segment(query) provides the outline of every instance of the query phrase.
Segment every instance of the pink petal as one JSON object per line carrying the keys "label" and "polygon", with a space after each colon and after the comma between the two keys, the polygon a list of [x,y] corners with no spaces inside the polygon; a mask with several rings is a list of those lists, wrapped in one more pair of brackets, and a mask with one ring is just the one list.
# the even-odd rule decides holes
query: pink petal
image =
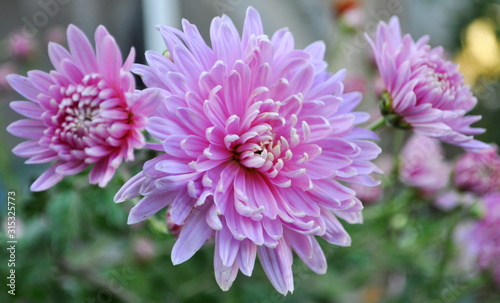
{"label": "pink petal", "polygon": [[61,62],[65,59],[72,59],[72,57],[68,51],[63,47],[60,45],[53,42],[49,42],[48,49],[49,57],[53,65],[57,71],[60,71],[60,62]]}
{"label": "pink petal", "polygon": [[257,250],[257,246],[251,241],[247,239],[241,240],[240,247],[238,254],[237,262],[241,271],[244,275],[251,276],[254,267]]}
{"label": "pink petal", "polygon": [[141,171],[129,180],[127,182],[116,194],[113,200],[117,203],[134,198],[138,196],[139,196],[139,190],[143,183],[145,178]]}
{"label": "pink petal", "polygon": [[205,213],[201,210],[195,209],[191,214],[185,223],[177,240],[172,250],[171,257],[173,264],[176,265],[184,262],[192,257],[197,252],[210,236],[212,234],[212,230],[205,221]]}
{"label": "pink petal", "polygon": [[36,102],[37,98],[37,97],[40,92],[37,88],[36,89],[29,78],[28,78],[13,74],[6,76],[7,80],[12,87],[19,93],[23,96],[28,99]]}
{"label": "pink petal", "polygon": [[268,248],[264,246],[258,246],[258,253],[261,264],[270,281],[277,291],[284,295],[285,295],[289,292],[293,292],[294,288],[293,283],[293,278],[292,267],[293,259],[290,247],[283,241],[281,241],[275,249]]}
{"label": "pink petal", "polygon": [[134,224],[142,221],[157,213],[160,210],[171,204],[176,193],[169,193],[167,194],[162,194],[149,196],[145,197],[137,204],[130,211],[127,224]]}
{"label": "pink petal", "polygon": [[223,228],[217,232],[216,231],[216,236],[215,241],[217,242],[218,250],[216,250],[220,257],[222,264],[227,267],[231,266],[235,261],[238,254],[239,247],[240,245],[240,241],[235,239],[227,227]]}
{"label": "pink petal", "polygon": [[50,167],[41,175],[35,181],[32,185],[31,184],[30,190],[34,192],[42,191],[46,190],[61,181],[64,177],[64,175],[56,173],[56,171],[58,164],[55,164]]}
{"label": "pink petal", "polygon": [[37,104],[33,102],[25,101],[13,101],[10,103],[10,107],[14,110],[20,114],[33,119],[41,119],[41,117],[44,112],[44,110]]}
{"label": "pink petal", "polygon": [[22,119],[14,122],[7,127],[7,131],[12,134],[19,137],[27,139],[39,139],[43,134],[46,128],[42,121],[26,119]]}
{"label": "pink petal", "polygon": [[109,35],[107,35],[96,41],[97,58],[97,62],[100,71],[103,76],[111,83],[115,83],[119,80],[119,76],[120,70],[122,66],[122,58],[121,53],[118,47],[114,38]]}
{"label": "pink petal", "polygon": [[68,27],[67,31],[68,43],[70,51],[73,56],[78,67],[87,74],[97,71],[98,68],[95,54],[93,49],[88,39],[80,29],[75,26],[71,24]]}
{"label": "pink petal", "polygon": [[[228,291],[231,286],[237,275],[238,271],[238,266],[237,261],[228,266],[224,265],[221,258],[220,258],[219,254],[215,253],[214,256],[214,267],[215,277],[218,284],[223,291]],[[214,248],[217,253],[219,243],[217,241]]]}

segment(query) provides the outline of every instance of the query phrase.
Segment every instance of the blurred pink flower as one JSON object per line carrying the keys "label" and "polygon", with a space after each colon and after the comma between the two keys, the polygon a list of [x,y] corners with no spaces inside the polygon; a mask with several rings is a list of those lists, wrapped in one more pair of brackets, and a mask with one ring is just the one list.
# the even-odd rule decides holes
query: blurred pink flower
{"label": "blurred pink flower", "polygon": [[66,176],[79,173],[89,165],[94,164],[89,177],[90,183],[105,186],[123,160],[132,160],[134,156],[133,149],[143,147],[144,139],[141,133],[146,124],[146,116],[154,110],[153,100],[156,95],[155,90],[145,90],[142,94],[135,93],[135,82],[130,70],[134,57],[133,49],[123,66],[120,51],[114,39],[102,25],[95,32],[96,55],[84,34],[72,24],[68,29],[69,52],[60,45],[53,43],[49,44],[49,56],[55,68],[50,74],[39,71],[30,71],[27,78],[17,75],[9,75],[8,80],[12,87],[30,101],[14,101],[9,105],[17,112],[29,118],[14,122],[6,129],[12,134],[29,140],[15,147],[13,151],[17,156],[31,158],[25,163],[34,164],[56,161],[31,186],[31,191],[41,191],[50,188]]}
{"label": "blurred pink flower", "polygon": [[156,254],[155,244],[154,243],[151,239],[145,237],[141,237],[139,238],[135,238],[132,242],[132,246],[133,252],[138,260],[142,262],[147,262],[154,258]]}
{"label": "blurred pink flower", "polygon": [[21,59],[25,59],[30,57],[34,55],[37,49],[37,44],[36,40],[27,37],[22,34],[22,32],[14,32],[9,35],[7,45],[7,50],[9,54],[13,57]]}
{"label": "blurred pink flower", "polygon": [[499,192],[486,195],[483,199],[484,203],[484,217],[472,226],[469,230],[467,240],[468,245],[467,248],[469,254],[476,258],[478,267],[482,270],[489,271],[492,273],[496,282],[500,287],[500,194]]}
{"label": "blurred pink flower", "polygon": [[488,148],[487,144],[473,139],[473,135],[484,133],[484,129],[470,128],[471,124],[481,119],[481,116],[464,116],[476,105],[477,100],[472,94],[469,87],[463,82],[463,76],[458,70],[458,65],[444,59],[442,47],[432,49],[427,43],[429,39],[426,35],[415,43],[409,35],[402,36],[398,18],[393,16],[388,25],[382,22],[379,24],[375,41],[366,36],[373,48],[377,65],[385,87],[381,105],[382,111],[388,121],[394,126],[406,129],[411,129],[420,134],[429,136],[451,144],[457,145],[469,150],[474,150]]}
{"label": "blurred pink flower", "polygon": [[366,21],[366,14],[364,10],[360,7],[355,7],[350,9],[349,9],[344,12],[341,17],[341,21],[347,26],[354,29],[360,29],[362,28]]}
{"label": "blurred pink flower", "polygon": [[293,291],[292,250],[316,273],[325,273],[327,265],[323,252],[315,236],[320,236],[328,242],[343,246],[350,245],[351,240],[338,218],[351,223],[360,223],[362,204],[355,196],[355,192],[341,183],[378,184],[370,175],[377,167],[370,162],[382,151],[376,144],[367,140],[378,138],[373,132],[354,126],[369,119],[369,114],[351,112],[361,102],[361,93],[343,93],[344,71],[333,74],[326,72],[327,64],[324,60],[325,45],[321,42],[314,43],[303,50],[295,49],[292,34],[286,29],[279,30],[270,38],[264,34],[260,17],[256,9],[248,8],[241,38],[228,16],[215,17],[210,28],[212,49],[203,40],[196,27],[184,19],[183,32],[163,25],[159,28],[169,50],[171,59],[154,52],[145,53],[149,66],[137,65],[134,71],[141,75],[147,86],[162,88],[166,96],[165,103],[150,120],[148,132],[162,143],[148,144],[151,148],[165,153],[145,163],[143,170],[126,183],[116,196],[115,201],[120,202],[140,195],[145,196],[129,214],[129,224],[142,221],[170,204],[169,214],[174,224],[184,224],[171,254],[173,264],[185,263],[210,237],[215,236],[214,270],[217,282],[223,290],[229,290],[239,270],[250,277],[257,256],[272,284],[282,295]]}
{"label": "blurred pink flower", "polygon": [[465,206],[469,206],[476,202],[479,198],[479,197],[469,192],[458,192],[454,190],[450,190],[439,194],[436,198],[434,205],[438,208],[444,211],[449,211],[461,205]]}
{"label": "blurred pink flower", "polygon": [[498,155],[498,150],[496,146],[494,146],[489,149],[476,153],[468,152],[458,159],[454,167],[454,177],[453,181],[455,186],[462,191],[467,191],[482,195],[498,191],[500,190],[500,158]]}
{"label": "blurred pink flower", "polygon": [[345,93],[352,92],[358,92],[365,93],[366,91],[366,82],[362,75],[353,75],[351,76],[347,76],[345,80],[344,81],[344,91]]}
{"label": "blurred pink flower", "polygon": [[403,148],[400,159],[399,174],[400,180],[408,185],[419,189],[426,194],[433,194],[444,188],[448,183],[450,171],[449,165],[445,162],[442,148],[437,140],[423,135],[413,134],[408,140]]}

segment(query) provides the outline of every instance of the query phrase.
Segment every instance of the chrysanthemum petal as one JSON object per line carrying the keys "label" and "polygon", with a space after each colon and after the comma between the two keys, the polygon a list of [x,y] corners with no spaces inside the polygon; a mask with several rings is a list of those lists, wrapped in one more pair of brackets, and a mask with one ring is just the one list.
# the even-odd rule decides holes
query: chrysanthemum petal
{"label": "chrysanthemum petal", "polygon": [[64,175],[56,173],[56,171],[58,164],[54,164],[46,170],[43,174],[38,177],[32,185],[31,184],[30,190],[35,192],[39,191],[43,191],[53,186],[63,179]]}
{"label": "chrysanthemum petal", "polygon": [[[228,266],[224,265],[221,258],[216,252],[214,255],[214,267],[215,277],[217,282],[219,286],[223,291],[228,291],[231,286],[237,275],[238,271],[238,266],[237,262],[233,262],[232,264]],[[215,249],[217,253],[218,250],[218,245],[220,245],[220,242],[216,242]]]}
{"label": "chrysanthemum petal", "polygon": [[263,268],[271,282],[277,291],[285,295],[289,292],[293,292],[294,289],[293,284],[293,274],[291,268],[293,261],[293,259],[290,247],[281,240],[279,245],[274,249],[268,248],[264,246],[258,246],[258,254]]}
{"label": "chrysanthemum petal", "polygon": [[97,69],[97,63],[95,54],[91,45],[89,41],[82,31],[72,24],[68,26],[67,32],[68,42],[70,51],[79,67],[83,72],[87,73],[91,73]]}
{"label": "chrysanthemum petal", "polygon": [[14,101],[10,103],[10,107],[14,110],[20,114],[33,119],[40,119],[44,111],[43,110],[39,105],[33,102],[25,101]]}
{"label": "chrysanthemum petal", "polygon": [[134,224],[138,222],[142,221],[148,218],[167,206],[173,201],[173,194],[160,194],[158,195],[148,196],[144,198],[136,205],[132,208],[129,214],[128,220],[127,224]]}
{"label": "chrysanthemum petal", "polygon": [[29,139],[38,139],[44,134],[45,126],[42,121],[36,120],[27,119],[23,119],[14,122],[7,127],[7,131],[12,134],[19,137]]}
{"label": "chrysanthemum petal", "polygon": [[207,224],[204,217],[205,213],[199,210],[194,210],[186,222],[172,250],[171,258],[174,265],[182,263],[192,257],[206,241],[212,233],[212,231]]}
{"label": "chrysanthemum petal", "polygon": [[36,102],[38,94],[40,93],[40,91],[34,87],[29,78],[20,76],[18,75],[13,74],[7,76],[7,80],[12,87],[19,93],[26,98],[35,102]]}
{"label": "chrysanthemum petal", "polygon": [[246,239],[241,241],[240,245],[240,249],[239,249],[237,262],[239,267],[241,271],[244,275],[251,276],[254,267],[257,251],[257,247],[251,240]]}

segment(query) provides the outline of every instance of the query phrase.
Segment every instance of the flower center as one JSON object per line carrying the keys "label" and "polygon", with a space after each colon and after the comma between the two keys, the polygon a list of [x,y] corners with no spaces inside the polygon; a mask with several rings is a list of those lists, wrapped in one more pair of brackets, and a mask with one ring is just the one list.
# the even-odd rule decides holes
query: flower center
{"label": "flower center", "polygon": [[295,128],[290,128],[290,133],[287,139],[281,136],[274,131],[271,126],[264,124],[252,128],[237,138],[231,145],[231,149],[234,154],[233,158],[243,166],[247,168],[255,169],[271,178],[275,178],[284,166],[286,162],[293,158],[293,154],[291,148],[297,144],[299,139]]}
{"label": "flower center", "polygon": [[260,168],[267,162],[271,162],[271,166],[274,159],[273,154],[269,152],[273,146],[273,135],[270,128],[265,130],[260,134],[254,131],[249,131],[244,134],[235,142],[234,153],[234,159],[238,161],[242,165],[249,168]]}
{"label": "flower center", "polygon": [[430,86],[436,89],[441,93],[449,92],[451,93],[455,93],[451,89],[451,84],[449,80],[447,79],[447,75],[443,73],[440,73],[436,71],[432,71],[430,75]]}
{"label": "flower center", "polygon": [[454,99],[456,95],[456,91],[453,80],[453,75],[450,76],[450,71],[446,70],[446,66],[440,66],[439,64],[432,62],[427,62],[427,69],[426,73],[427,77],[427,89],[435,90],[442,95],[446,95],[450,98]]}
{"label": "flower center", "polygon": [[118,97],[115,90],[108,87],[107,83],[96,74],[91,74],[84,77],[81,84],[69,84],[68,86],[60,88],[60,98],[62,98],[57,107],[57,114],[52,117],[52,122],[56,128],[52,140],[53,142],[64,143],[70,146],[71,148],[82,149],[95,143],[102,142],[106,139],[106,135],[104,131],[109,123],[108,119],[101,117],[103,102]]}

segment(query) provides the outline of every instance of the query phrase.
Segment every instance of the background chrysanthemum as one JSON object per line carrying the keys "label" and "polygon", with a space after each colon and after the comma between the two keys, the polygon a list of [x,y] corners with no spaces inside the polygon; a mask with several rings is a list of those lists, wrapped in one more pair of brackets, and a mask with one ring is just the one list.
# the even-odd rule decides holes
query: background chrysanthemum
{"label": "background chrysanthemum", "polygon": [[314,43],[303,50],[294,49],[293,35],[286,29],[279,30],[270,38],[264,34],[259,14],[249,7],[241,38],[228,16],[214,18],[210,28],[211,48],[204,42],[195,26],[184,20],[183,31],[164,26],[159,27],[169,53],[168,57],[154,52],[145,53],[149,66],[136,65],[132,70],[141,75],[147,87],[162,88],[166,101],[149,121],[148,132],[161,143],[149,143],[149,148],[162,152],[159,156],[145,163],[143,171],[132,178],[116,195],[116,201],[123,201],[140,195],[145,197],[130,211],[129,224],[141,221],[170,204],[169,218],[182,229],[171,254],[174,265],[188,260],[211,236],[215,237],[214,267],[216,279],[222,289],[228,290],[239,270],[246,275],[251,275],[257,255],[272,284],[282,294],[293,291],[292,250],[316,273],[326,272],[326,259],[315,237],[320,235],[328,242],[339,245],[349,245],[351,240],[338,219],[360,224],[362,206],[355,192],[341,183],[348,182],[370,185],[378,184],[369,175],[377,169],[371,162],[380,152],[380,148],[368,139],[378,139],[373,132],[354,126],[369,119],[368,114],[351,112],[362,101],[359,93],[343,94],[344,71],[330,75],[323,59],[326,46],[321,42]]}
{"label": "background chrysanthemum", "polygon": [[466,153],[458,159],[454,167],[454,173],[453,184],[459,189],[463,191],[468,191],[480,195],[484,195],[500,191],[500,158],[498,155],[498,148],[495,146],[490,147],[492,148],[476,153]]}
{"label": "background chrysanthemum", "polygon": [[69,52],[60,45],[53,43],[49,44],[49,57],[55,69],[47,73],[35,70],[28,72],[28,77],[9,75],[8,80],[12,87],[30,101],[14,101],[10,104],[12,109],[28,118],[14,122],[6,129],[12,134],[28,140],[15,147],[13,151],[17,156],[29,158],[25,163],[34,164],[54,162],[31,186],[31,191],[41,191],[50,188],[66,176],[81,172],[89,165],[94,164],[89,176],[90,183],[105,186],[123,160],[132,160],[134,156],[133,149],[143,147],[144,139],[141,133],[146,124],[146,117],[154,108],[155,90],[146,90],[140,93],[135,91],[135,81],[130,71],[135,55],[133,48],[123,65],[121,53],[116,42],[103,26],[98,27],[95,33],[96,53],[86,37],[77,27],[70,25],[67,31]]}
{"label": "background chrysanthemum", "polygon": [[[498,285],[500,285],[500,193],[496,192],[485,195],[481,204],[483,207],[484,215],[480,220],[468,226],[464,230],[459,240],[464,241],[458,244],[472,257],[476,260],[477,267],[484,271],[490,272]],[[464,242],[468,244],[465,248],[463,244]]]}
{"label": "background chrysanthemum", "polygon": [[385,91],[382,97],[382,111],[389,123],[394,126],[413,130],[417,132],[469,150],[484,149],[490,147],[486,144],[472,138],[476,135],[483,133],[485,129],[471,128],[471,124],[481,119],[481,116],[466,116],[467,113],[475,107],[477,100],[472,94],[468,85],[464,83],[463,76],[458,70],[458,65],[445,59],[442,47],[431,48],[427,43],[430,37],[425,36],[415,42],[409,34],[402,36],[398,17],[393,16],[388,24],[381,22],[378,27],[376,36],[374,41],[367,37],[373,49],[378,69],[384,85]]}
{"label": "background chrysanthemum", "polygon": [[450,166],[446,163],[443,150],[438,140],[423,135],[413,134],[408,140],[402,150],[400,158],[399,171],[399,179],[406,184],[416,188],[427,194],[434,194],[448,185],[450,170]]}

